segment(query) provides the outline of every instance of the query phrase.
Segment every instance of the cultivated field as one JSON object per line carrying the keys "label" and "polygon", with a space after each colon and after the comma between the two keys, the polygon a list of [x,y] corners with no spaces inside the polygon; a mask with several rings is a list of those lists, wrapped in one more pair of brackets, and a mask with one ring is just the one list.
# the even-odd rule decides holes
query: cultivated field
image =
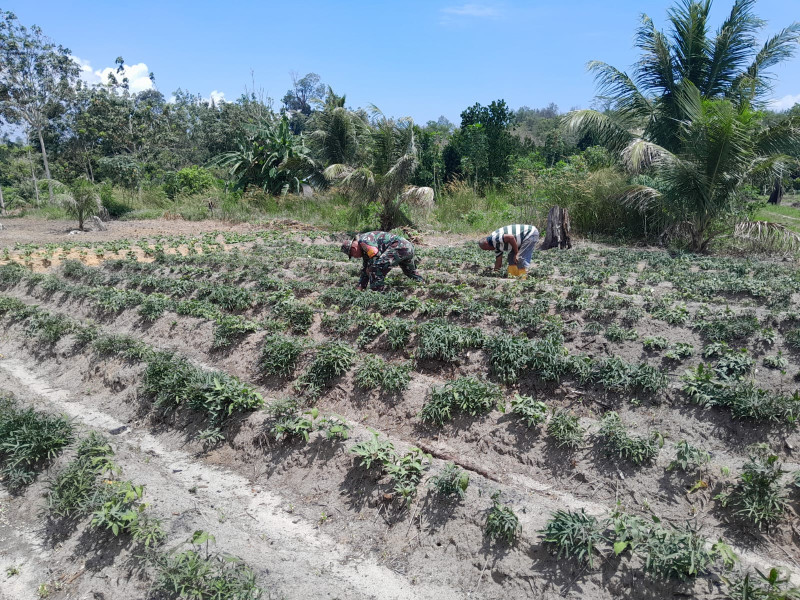
{"label": "cultivated field", "polygon": [[794,263],[751,261],[592,245],[535,254],[528,281],[507,280],[487,270],[494,256],[469,242],[418,240],[423,286],[394,271],[385,294],[354,290],[360,261],[348,262],[329,233],[287,228],[168,236],[149,234],[127,240],[15,245],[0,256],[0,389],[7,400],[0,401],[0,597],[115,598],[173,597],[177,590],[220,589],[238,598],[388,598],[744,598],[774,566],[800,578],[796,509],[800,498],[798,360],[800,349],[800,276]]}

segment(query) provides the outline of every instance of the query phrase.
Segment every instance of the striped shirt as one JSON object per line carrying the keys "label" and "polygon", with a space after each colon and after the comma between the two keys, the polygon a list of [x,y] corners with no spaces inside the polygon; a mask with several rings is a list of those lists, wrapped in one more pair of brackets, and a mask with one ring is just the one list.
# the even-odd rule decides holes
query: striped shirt
{"label": "striped shirt", "polygon": [[533,233],[538,231],[534,226],[528,225],[515,224],[503,227],[492,232],[488,238],[489,242],[495,249],[496,254],[500,255],[513,249],[511,245],[503,242],[504,235],[513,235],[516,240],[518,248],[522,246],[523,241],[529,237]]}

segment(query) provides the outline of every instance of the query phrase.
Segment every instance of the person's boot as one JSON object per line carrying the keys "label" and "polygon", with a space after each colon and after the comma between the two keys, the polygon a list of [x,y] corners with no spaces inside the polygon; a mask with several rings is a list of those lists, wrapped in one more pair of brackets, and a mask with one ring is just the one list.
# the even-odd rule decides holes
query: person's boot
{"label": "person's boot", "polygon": [[517,277],[518,275],[518,269],[516,265],[509,265],[508,268],[507,272],[509,277]]}

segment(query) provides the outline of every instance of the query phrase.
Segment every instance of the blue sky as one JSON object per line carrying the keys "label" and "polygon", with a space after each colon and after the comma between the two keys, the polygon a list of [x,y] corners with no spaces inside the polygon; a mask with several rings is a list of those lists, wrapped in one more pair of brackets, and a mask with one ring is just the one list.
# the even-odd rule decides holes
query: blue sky
{"label": "blue sky", "polygon": [[[134,2],[39,0],[14,0],[1,6],[16,13],[23,24],[38,24],[52,39],[66,46],[83,62],[87,79],[98,80],[119,55],[132,67],[129,75],[134,88],[148,86],[147,72],[154,71],[158,89],[169,97],[178,87],[208,97],[236,99],[252,82],[278,105],[291,83],[291,73],[317,72],[338,93],[347,93],[347,104],[354,107],[375,103],[388,116],[410,116],[421,123],[443,115],[458,124],[460,111],[470,105],[502,98],[512,107],[542,107],[553,101],[563,110],[590,105],[595,87],[584,65],[595,58],[626,70],[636,59],[632,38],[642,11],[664,28],[669,1],[560,1],[365,0],[346,2],[305,1],[224,2],[148,0]],[[800,0],[760,0],[755,12],[767,21],[764,37],[800,18]],[[781,109],[800,101],[800,51],[794,60],[778,68],[774,95]],[[716,0],[713,10],[715,26],[730,11],[731,1]]]}

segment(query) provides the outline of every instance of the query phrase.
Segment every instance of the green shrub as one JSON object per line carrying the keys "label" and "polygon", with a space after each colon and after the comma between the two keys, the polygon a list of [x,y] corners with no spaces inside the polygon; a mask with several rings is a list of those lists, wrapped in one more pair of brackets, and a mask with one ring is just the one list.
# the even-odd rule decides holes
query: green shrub
{"label": "green shrub", "polygon": [[309,395],[314,396],[318,395],[324,386],[336,377],[343,375],[352,367],[356,354],[355,350],[347,344],[342,342],[326,342],[320,346],[314,359],[298,381],[299,385],[304,387]]}
{"label": "green shrub", "polygon": [[709,548],[707,540],[699,535],[697,530],[688,526],[682,527],[654,527],[650,529],[644,544],[646,554],[645,563],[645,570],[649,572],[665,578],[673,577],[682,580],[700,575],[707,571],[717,558],[717,544]]}
{"label": "green shrub", "polygon": [[479,329],[459,327],[451,324],[445,320],[439,319],[434,319],[418,326],[418,348],[416,352],[416,359],[431,359],[452,362],[456,360],[467,347],[480,347],[484,344],[483,333]]}
{"label": "green shrub", "polygon": [[74,459],[68,463],[66,467],[57,473],[48,483],[47,502],[48,511],[52,516],[71,518],[84,516],[89,514],[99,507],[99,503],[103,500],[103,489],[98,480],[103,473],[114,473],[117,469],[111,459],[114,453],[107,439],[93,431],[80,441]]}
{"label": "green shrub", "polygon": [[215,321],[213,337],[212,348],[216,349],[229,347],[237,340],[248,334],[258,331],[259,324],[238,315],[225,315]]}
{"label": "green shrub", "polygon": [[392,350],[400,350],[406,347],[410,338],[412,328],[412,324],[409,320],[400,318],[391,318],[385,320],[387,335],[387,340]]}
{"label": "green shrub", "polygon": [[668,348],[670,344],[666,338],[659,336],[649,337],[644,338],[643,343],[644,349],[650,351],[663,350]]}
{"label": "green shrub", "polygon": [[776,356],[767,356],[763,358],[763,365],[768,368],[773,369],[780,370],[784,370],[788,368],[789,364],[787,359],[783,355],[780,350]]}
{"label": "green shrub", "polygon": [[155,554],[152,559],[156,573],[154,587],[157,591],[170,597],[179,597],[200,600],[228,599],[233,600],[259,600],[263,595],[263,590],[258,587],[254,571],[246,564],[236,557],[208,552],[208,541],[215,542],[214,536],[198,529],[186,543],[191,544],[193,548],[181,551],[179,546],[169,552]]}
{"label": "green shrub", "polygon": [[612,322],[605,330],[605,338],[612,342],[632,341],[638,339],[638,333],[633,329],[624,328]]}
{"label": "green shrub", "polygon": [[406,389],[410,382],[411,363],[397,365],[391,364],[379,357],[367,355],[362,363],[355,371],[355,382],[358,387],[369,390],[380,388],[387,393],[395,393]]}

